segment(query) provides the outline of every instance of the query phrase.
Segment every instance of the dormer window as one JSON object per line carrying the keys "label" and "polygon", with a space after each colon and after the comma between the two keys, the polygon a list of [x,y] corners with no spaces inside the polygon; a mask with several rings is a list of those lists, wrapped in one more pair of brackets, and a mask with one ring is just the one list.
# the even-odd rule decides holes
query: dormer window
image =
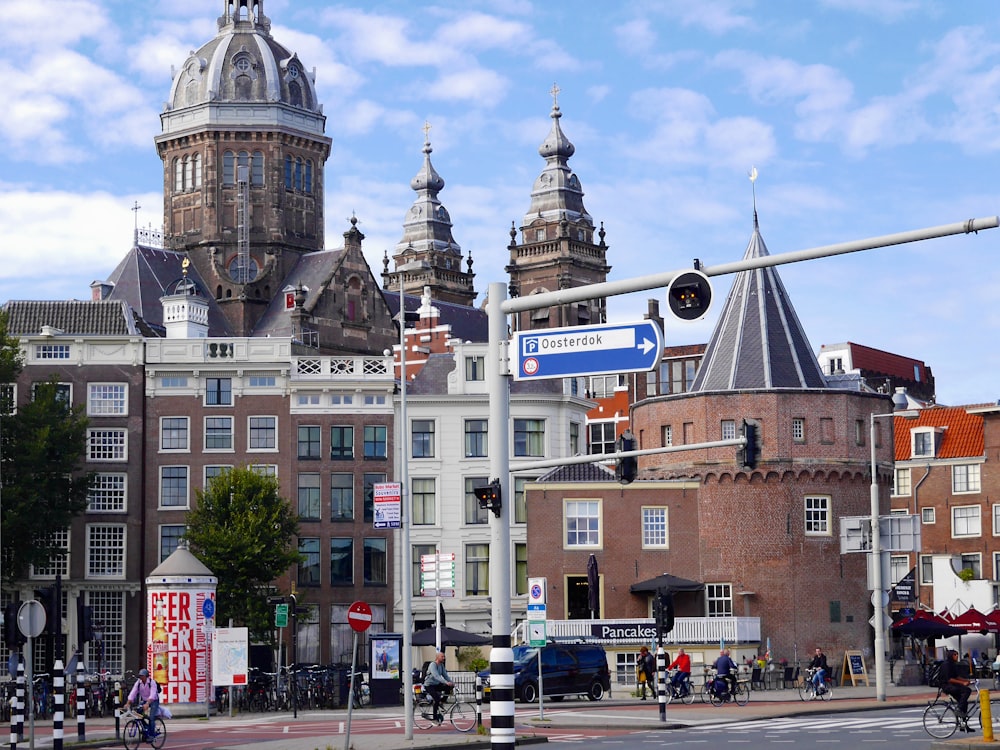
{"label": "dormer window", "polygon": [[937,451],[943,436],[943,428],[929,428],[925,427],[911,430],[911,458],[931,458],[936,457]]}

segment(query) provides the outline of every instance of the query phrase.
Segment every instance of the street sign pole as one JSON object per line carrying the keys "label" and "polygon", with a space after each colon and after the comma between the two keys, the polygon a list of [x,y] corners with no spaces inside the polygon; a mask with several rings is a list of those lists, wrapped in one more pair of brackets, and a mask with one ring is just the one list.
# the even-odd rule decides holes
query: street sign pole
{"label": "street sign pole", "polygon": [[344,750],[350,750],[351,725],[354,702],[357,661],[357,646],[359,633],[365,632],[371,626],[372,616],[370,606],[366,603],[359,600],[350,605],[347,615],[349,624],[353,631],[352,646],[351,672],[349,685],[348,708],[344,746]]}

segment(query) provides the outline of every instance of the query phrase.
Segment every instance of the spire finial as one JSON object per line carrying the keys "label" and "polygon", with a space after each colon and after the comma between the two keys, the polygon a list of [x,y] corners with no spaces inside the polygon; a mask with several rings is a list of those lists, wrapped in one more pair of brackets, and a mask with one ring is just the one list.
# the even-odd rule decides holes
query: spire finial
{"label": "spire finial", "polygon": [[559,110],[558,100],[558,96],[561,90],[558,86],[557,83],[553,83],[553,85],[549,92],[552,96],[553,100],[553,110]]}
{"label": "spire finial", "polygon": [[747,174],[752,185],[752,197],[753,209],[754,229],[758,228],[758,223],[756,206],[755,187],[755,183],[758,177],[758,171],[755,166],[752,166],[750,172]]}
{"label": "spire finial", "polygon": [[432,127],[426,119],[423,127],[423,131],[425,136],[425,142],[429,142],[429,133]]}

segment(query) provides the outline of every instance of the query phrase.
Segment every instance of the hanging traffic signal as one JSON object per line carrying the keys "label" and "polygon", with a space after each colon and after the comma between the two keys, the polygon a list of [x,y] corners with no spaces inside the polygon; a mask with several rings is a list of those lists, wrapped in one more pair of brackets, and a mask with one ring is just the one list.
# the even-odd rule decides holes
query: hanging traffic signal
{"label": "hanging traffic signal", "polygon": [[745,439],[745,444],[738,452],[737,459],[743,467],[752,470],[757,467],[759,445],[758,442],[758,428],[757,424],[749,420],[744,419],[742,423],[742,435]]}
{"label": "hanging traffic signal", "polygon": [[20,602],[16,601],[12,601],[7,604],[4,609],[4,638],[7,648],[11,650],[18,648],[26,643],[26,639],[21,632],[17,622],[17,618]]}
{"label": "hanging traffic signal", "polygon": [[692,321],[700,319],[706,315],[711,305],[712,299],[712,288],[708,277],[700,271],[695,270],[681,274],[673,279],[667,289],[667,303],[674,316],[682,320]]}
{"label": "hanging traffic signal", "polygon": [[46,617],[45,627],[43,633],[50,635],[59,635],[61,632],[61,609],[58,605],[55,598],[55,587],[48,587],[35,591],[35,598],[42,604]]}
{"label": "hanging traffic signal", "polygon": [[77,641],[79,648],[94,639],[93,622],[93,611],[91,606],[84,604],[82,597],[77,599]]}
{"label": "hanging traffic signal", "polygon": [[[635,480],[637,473],[637,458],[634,456],[626,456],[618,459],[616,463],[616,477],[621,483],[626,484],[630,483]],[[617,452],[626,452],[636,450],[636,441],[634,435],[630,429],[626,429],[618,439],[616,444]]]}
{"label": "hanging traffic signal", "polygon": [[479,502],[479,507],[493,512],[495,516],[499,518],[501,514],[502,502],[500,481],[494,478],[489,485],[474,488],[474,493]]}
{"label": "hanging traffic signal", "polygon": [[659,598],[661,601],[662,623],[661,629],[664,634],[670,632],[674,626],[674,606],[672,593],[660,593]]}

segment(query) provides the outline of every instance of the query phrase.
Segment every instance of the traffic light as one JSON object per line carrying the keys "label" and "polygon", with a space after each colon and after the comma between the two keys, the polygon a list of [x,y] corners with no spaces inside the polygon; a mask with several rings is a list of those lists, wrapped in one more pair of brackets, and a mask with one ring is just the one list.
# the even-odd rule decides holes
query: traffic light
{"label": "traffic light", "polygon": [[746,441],[745,445],[738,451],[738,460],[742,466],[751,470],[757,467],[759,445],[758,444],[758,428],[757,424],[751,421],[744,419],[742,423],[742,435]]}
{"label": "traffic light", "polygon": [[474,493],[479,502],[480,509],[487,509],[493,512],[495,516],[499,518],[501,514],[502,502],[500,481],[494,478],[489,485],[474,488]]}
{"label": "traffic light", "polygon": [[42,604],[46,617],[45,629],[42,632],[48,635],[59,635],[61,631],[61,607],[58,606],[55,599],[55,587],[48,587],[35,591],[35,598]]}
{"label": "traffic light", "polygon": [[[635,480],[637,473],[637,458],[633,456],[619,458],[616,463],[616,477],[621,483],[626,484],[630,483]],[[618,452],[626,452],[636,450],[636,441],[633,433],[627,428],[618,439],[616,447]]]}
{"label": "traffic light", "polygon": [[91,606],[84,604],[82,597],[77,599],[77,641],[79,648],[94,639],[93,620],[93,610]]}
{"label": "traffic light", "polygon": [[679,275],[672,280],[667,290],[667,303],[674,316],[682,320],[698,320],[706,315],[712,302],[712,288],[708,277],[700,271],[691,271]]}
{"label": "traffic light", "polygon": [[656,595],[652,602],[653,614],[655,621],[657,642],[661,642],[663,636],[671,631],[674,625],[674,609],[672,593],[660,590]]}
{"label": "traffic light", "polygon": [[8,649],[13,649],[21,646],[27,641],[18,626],[17,618],[20,602],[14,601],[8,603],[4,609],[4,639]]}

